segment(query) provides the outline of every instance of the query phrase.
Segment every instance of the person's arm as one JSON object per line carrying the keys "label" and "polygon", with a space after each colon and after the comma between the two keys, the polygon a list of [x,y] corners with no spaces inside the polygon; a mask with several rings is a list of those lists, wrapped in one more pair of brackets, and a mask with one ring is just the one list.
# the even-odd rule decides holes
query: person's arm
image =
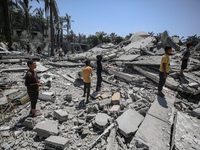
{"label": "person's arm", "polygon": [[180,60],[182,61],[184,59],[184,55],[183,55]]}
{"label": "person's arm", "polygon": [[166,63],[164,63],[162,64],[164,73],[164,78],[167,78],[166,65]]}

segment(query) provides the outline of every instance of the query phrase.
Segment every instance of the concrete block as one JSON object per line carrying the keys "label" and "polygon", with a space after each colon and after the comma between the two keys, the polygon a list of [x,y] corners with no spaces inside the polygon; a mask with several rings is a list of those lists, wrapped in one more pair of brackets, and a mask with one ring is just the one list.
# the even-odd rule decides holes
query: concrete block
{"label": "concrete block", "polygon": [[199,87],[199,83],[198,83],[192,82],[194,83],[190,83],[188,84],[190,87],[197,88]]}
{"label": "concrete block", "polygon": [[61,110],[54,110],[54,117],[58,119],[60,123],[61,122],[69,120],[68,119],[68,113],[67,112],[60,109]]}
{"label": "concrete block", "polygon": [[36,124],[35,120],[33,120],[35,119],[30,117],[26,119],[25,118],[24,124],[26,128],[33,129]]}
{"label": "concrete block", "polygon": [[95,118],[95,122],[94,120],[95,124],[94,125],[98,128],[102,129],[106,127],[108,125],[109,121],[111,118],[111,117],[106,114],[102,113],[98,113]]}
{"label": "concrete block", "polygon": [[115,105],[119,105],[120,101],[119,103],[120,97],[120,92],[115,93],[113,94],[111,104]]}
{"label": "concrete block", "polygon": [[196,108],[198,109],[195,109],[192,111],[192,115],[198,118],[200,118],[200,108]]}
{"label": "concrete block", "polygon": [[200,120],[194,117],[192,117],[188,115],[178,111],[177,114],[174,124],[174,130],[172,140],[172,145],[171,149],[191,149],[199,149],[200,145],[200,140],[199,142],[200,136],[199,132],[200,130]]}
{"label": "concrete block", "polygon": [[101,96],[102,99],[105,99],[109,97],[109,94],[107,93],[103,93]]}
{"label": "concrete block", "polygon": [[126,137],[128,137],[132,134],[134,134],[137,130],[142,121],[143,121],[144,117],[134,110],[130,109],[129,109],[125,111],[122,115],[118,117],[116,121],[117,121],[119,127],[119,131]]}
{"label": "concrete block", "polygon": [[120,111],[120,105],[114,105],[110,108],[109,112],[110,110],[110,113],[115,113]]}
{"label": "concrete block", "polygon": [[44,92],[38,95],[40,96],[38,98],[41,100],[48,101],[55,102],[56,97],[55,92]]}
{"label": "concrete block", "polygon": [[63,150],[69,146],[69,140],[63,137],[55,136],[51,136],[46,139],[45,140],[45,149],[50,150]]}
{"label": "concrete block", "polygon": [[37,132],[37,135],[43,137],[48,137],[52,135],[58,135],[58,127],[57,129],[58,125],[58,122],[50,120],[46,120],[48,121],[44,121],[37,124],[36,125],[34,128],[34,131]]}
{"label": "concrete block", "polygon": [[72,100],[72,94],[66,94],[64,98],[65,101],[71,102]]}

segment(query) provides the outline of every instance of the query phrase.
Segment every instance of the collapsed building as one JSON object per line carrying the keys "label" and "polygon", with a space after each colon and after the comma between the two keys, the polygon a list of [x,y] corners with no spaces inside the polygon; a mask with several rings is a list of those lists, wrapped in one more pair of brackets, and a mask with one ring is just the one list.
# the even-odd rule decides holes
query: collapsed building
{"label": "collapsed building", "polygon": [[[180,57],[185,47],[177,37],[170,37],[166,31],[156,37],[152,36],[145,32],[141,31],[133,34],[130,40],[123,42],[118,45],[114,45],[111,43],[99,45],[83,53],[69,55],[61,59],[48,57],[44,55],[29,56],[28,54],[2,56],[1,63],[0,81],[1,93],[0,104],[1,108],[0,135],[0,147],[3,149],[69,149],[73,150],[78,149],[96,149],[117,150],[121,149],[140,150],[162,150],[199,149],[200,145],[200,84],[200,44],[193,48],[188,67],[185,71],[183,76],[179,76],[180,66]],[[26,61],[30,59],[37,60],[37,66],[36,70],[40,79],[44,84],[40,92],[37,108],[43,114],[34,118],[29,117],[30,103],[20,101],[19,99],[13,100],[10,96],[13,92],[20,91],[25,94],[24,76],[27,70]],[[172,48],[172,53],[170,56],[170,71],[164,88],[165,98],[162,98],[156,95],[159,78],[158,74],[161,58],[164,53],[164,46],[169,44]],[[81,73],[85,59],[91,59],[94,74],[92,78],[90,103],[85,104],[82,96],[83,92],[83,82],[81,78]],[[95,92],[96,82],[96,76],[95,72],[96,64],[96,55],[103,54],[103,80],[101,92]],[[18,105],[18,103],[23,103],[23,105]]]}

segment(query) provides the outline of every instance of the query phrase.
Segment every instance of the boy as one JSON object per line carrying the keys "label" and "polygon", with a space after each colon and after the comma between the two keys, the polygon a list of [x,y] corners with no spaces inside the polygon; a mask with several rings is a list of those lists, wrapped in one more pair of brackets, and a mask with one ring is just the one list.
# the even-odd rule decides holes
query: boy
{"label": "boy", "polygon": [[36,105],[38,97],[38,90],[39,86],[42,86],[42,84],[43,83],[39,82],[37,74],[35,70],[34,70],[36,67],[36,62],[32,60],[30,61],[28,61],[27,64],[29,68],[29,69],[26,74],[25,79],[25,84],[27,87],[27,91],[29,95],[31,103],[31,110],[30,112],[34,118],[36,115]]}
{"label": "boy", "polygon": [[187,67],[188,60],[190,55],[190,49],[192,48],[192,44],[190,42],[189,44],[188,42],[187,47],[183,53],[181,59],[182,63],[181,68],[180,75],[183,75],[184,68],[185,70]]}
{"label": "boy", "polygon": [[96,56],[97,60],[97,80],[96,91],[100,91],[101,89],[102,75],[101,77],[102,69],[102,63],[101,65],[102,56],[100,55],[98,55]]}
{"label": "boy", "polygon": [[86,103],[89,103],[90,87],[91,85],[91,79],[90,79],[92,75],[92,70],[90,60],[86,60],[85,62],[86,66],[82,69],[82,73],[84,84],[84,92],[83,97],[85,97],[86,91],[87,89],[87,98]]}
{"label": "boy", "polygon": [[172,51],[171,47],[170,46],[166,46],[165,49],[165,53],[162,57],[161,63],[160,65],[159,80],[158,88],[158,92],[157,94],[162,97],[166,96],[162,93],[162,89],[166,81],[167,75],[168,71],[169,73],[170,66],[170,62],[169,55]]}

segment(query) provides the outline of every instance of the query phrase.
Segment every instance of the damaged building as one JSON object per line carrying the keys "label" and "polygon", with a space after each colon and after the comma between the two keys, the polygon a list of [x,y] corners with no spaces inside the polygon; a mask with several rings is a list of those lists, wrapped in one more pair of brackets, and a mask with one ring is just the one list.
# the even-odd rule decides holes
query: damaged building
{"label": "damaged building", "polygon": [[[40,54],[33,56],[25,54],[27,53],[3,55],[1,60],[0,83],[1,90],[0,105],[1,116],[0,125],[0,149],[52,149],[87,150],[91,149],[114,150],[166,150],[199,149],[200,145],[200,56],[200,44],[196,45],[192,50],[188,67],[184,72],[184,76],[179,76],[181,63],[180,58],[185,47],[177,37],[170,37],[166,31],[158,36],[153,36],[143,31],[134,33],[131,38],[126,42],[115,45],[111,43],[99,45],[91,49],[87,50],[87,46],[83,45],[78,47],[85,50],[80,53],[71,54],[61,60],[55,57],[50,57]],[[37,66],[36,70],[40,79],[43,83],[36,108],[43,114],[33,118],[29,116],[30,104],[24,83],[24,78],[25,74],[28,69],[26,62],[31,59],[37,60]],[[173,48],[170,57],[170,71],[163,91],[165,99],[157,95],[157,87],[159,80],[159,68],[165,45],[169,45]],[[85,59],[90,59],[93,70],[93,75],[91,84],[90,103],[85,104],[83,94],[83,82],[80,73],[84,65]],[[103,55],[103,71],[102,75],[103,79],[101,91],[96,92],[96,55]]]}

